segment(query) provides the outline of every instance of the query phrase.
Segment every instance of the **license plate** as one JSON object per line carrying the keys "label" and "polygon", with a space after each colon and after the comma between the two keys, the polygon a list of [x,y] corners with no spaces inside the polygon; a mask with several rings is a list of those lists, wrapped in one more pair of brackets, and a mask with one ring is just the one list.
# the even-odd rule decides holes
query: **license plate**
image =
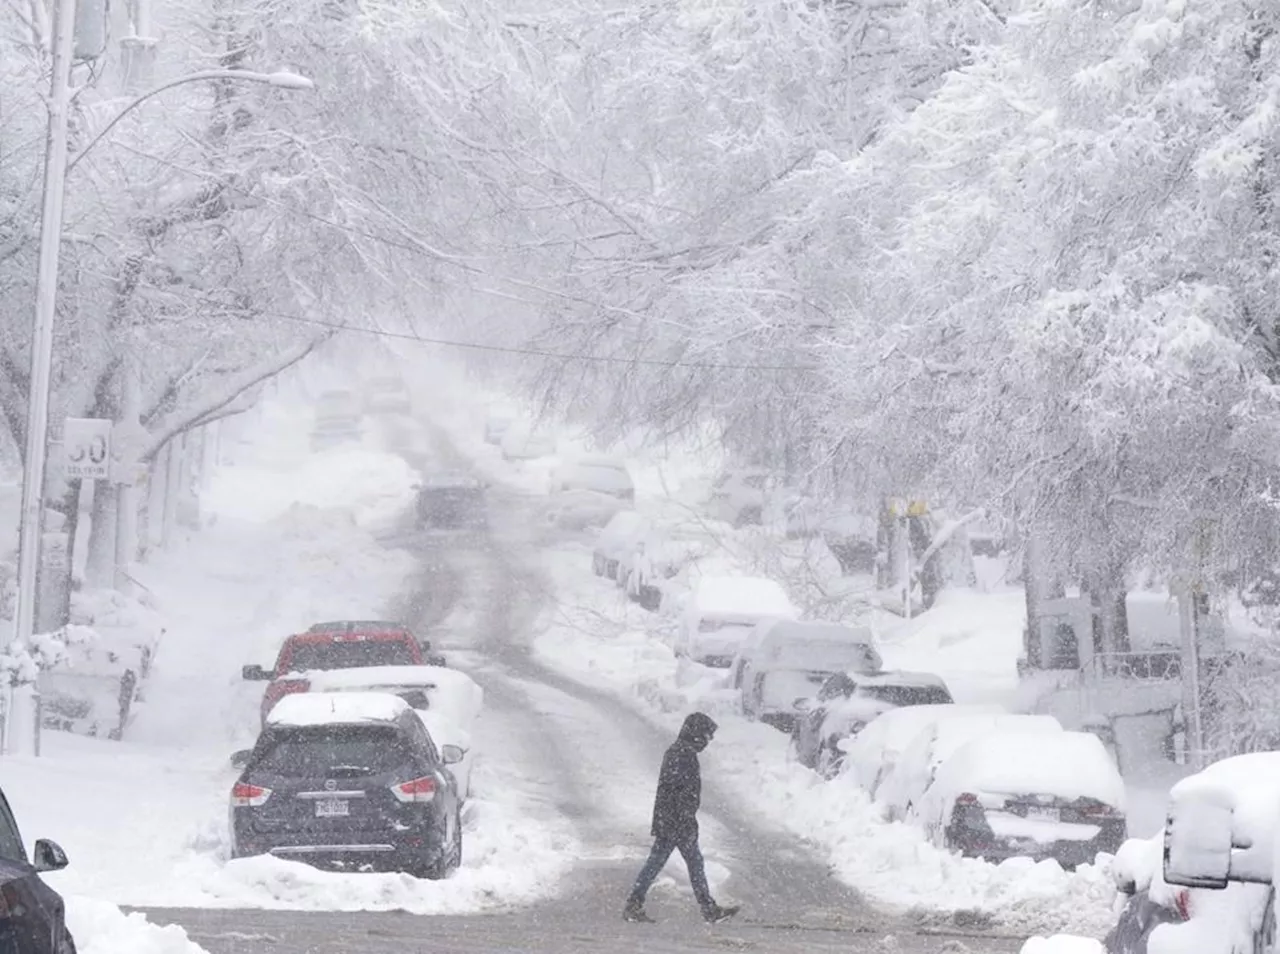
{"label": "license plate", "polygon": [[1026,811],[1026,817],[1030,820],[1035,820],[1057,822],[1060,820],[1060,810],[1055,808],[1028,807]]}
{"label": "license plate", "polygon": [[344,817],[349,815],[349,801],[345,799],[321,799],[316,802],[315,817]]}

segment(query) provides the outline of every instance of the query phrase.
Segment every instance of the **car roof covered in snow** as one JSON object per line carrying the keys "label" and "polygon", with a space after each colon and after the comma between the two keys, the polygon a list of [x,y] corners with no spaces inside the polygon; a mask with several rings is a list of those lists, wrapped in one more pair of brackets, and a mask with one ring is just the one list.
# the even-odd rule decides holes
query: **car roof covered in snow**
{"label": "car roof covered in snow", "polygon": [[1051,715],[1039,714],[1020,714],[1004,712],[964,712],[947,719],[937,721],[925,729],[932,737],[929,754],[932,765],[939,765],[969,742],[994,732],[1003,733],[1039,733],[1046,732],[1059,733],[1064,731],[1060,721]]}
{"label": "car roof covered in snow", "polygon": [[704,615],[738,616],[759,618],[772,616],[796,619],[800,614],[777,581],[762,577],[709,575],[699,578],[690,605],[693,610]]}
{"label": "car roof covered in snow", "polygon": [[750,655],[757,664],[832,672],[849,667],[859,667],[862,672],[878,671],[883,663],[871,629],[867,627],[851,627],[832,622],[792,620],[771,617],[757,624],[751,640]]}
{"label": "car roof covered in snow", "polygon": [[598,453],[585,453],[567,462],[567,466],[599,467],[625,471],[628,468],[624,459],[614,455]]}
{"label": "car roof covered in snow", "polygon": [[393,694],[381,692],[314,693],[309,692],[287,695],[274,705],[267,718],[268,726],[297,727],[373,723],[393,723],[411,709],[404,700]]}
{"label": "car roof covered in snow", "polygon": [[1125,803],[1125,787],[1112,756],[1098,737],[1090,733],[1071,731],[1049,732],[1003,731],[998,730],[968,741],[940,766],[933,786],[943,798],[952,798],[962,792],[1013,795],[1052,795],[1063,799],[1092,798],[1121,810]]}
{"label": "car roof covered in snow", "polygon": [[382,632],[408,632],[407,627],[402,623],[394,621],[378,620],[343,620],[319,622],[314,624],[308,628],[307,632],[316,634],[323,633]]}
{"label": "car roof covered in snow", "polygon": [[366,688],[379,690],[390,687],[401,688],[413,687],[450,689],[456,687],[468,688],[476,685],[473,679],[461,671],[444,667],[420,665],[416,666],[378,666],[312,671],[294,674],[296,678],[305,678],[314,690],[325,691]]}

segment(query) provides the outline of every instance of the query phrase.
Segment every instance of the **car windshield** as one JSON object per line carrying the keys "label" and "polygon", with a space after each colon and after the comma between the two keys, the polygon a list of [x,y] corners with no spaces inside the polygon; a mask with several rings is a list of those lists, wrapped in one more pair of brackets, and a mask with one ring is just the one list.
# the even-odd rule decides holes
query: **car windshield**
{"label": "car windshield", "polygon": [[365,639],[298,643],[292,647],[285,671],[300,672],[310,670],[323,670],[403,665],[414,665],[419,662],[408,643],[402,639]]}
{"label": "car windshield", "polygon": [[293,727],[275,730],[261,741],[252,761],[252,767],[261,772],[290,777],[348,777],[377,774],[391,770],[406,760],[410,754],[407,743],[393,727],[366,725],[321,726]]}
{"label": "car windshield", "polygon": [[939,686],[893,685],[859,686],[858,695],[900,707],[942,704],[953,702],[948,692]]}

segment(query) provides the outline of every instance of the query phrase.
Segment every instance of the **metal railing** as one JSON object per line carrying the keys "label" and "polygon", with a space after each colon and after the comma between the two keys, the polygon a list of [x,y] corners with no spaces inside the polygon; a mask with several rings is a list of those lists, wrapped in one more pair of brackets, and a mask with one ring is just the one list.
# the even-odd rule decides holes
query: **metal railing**
{"label": "metal railing", "polygon": [[1094,679],[1117,679],[1151,681],[1176,681],[1181,679],[1182,671],[1181,653],[1176,650],[1156,650],[1150,651],[1113,652],[1095,654],[1084,671],[1086,677]]}

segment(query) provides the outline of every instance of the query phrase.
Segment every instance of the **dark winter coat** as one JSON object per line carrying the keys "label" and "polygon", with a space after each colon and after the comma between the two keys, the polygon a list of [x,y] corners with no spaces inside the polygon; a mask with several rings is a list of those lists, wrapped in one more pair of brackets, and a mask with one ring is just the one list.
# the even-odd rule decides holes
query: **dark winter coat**
{"label": "dark winter coat", "polygon": [[714,721],[702,713],[694,713],[687,717],[676,741],[666,751],[660,771],[654,807],[651,832],[654,837],[679,844],[698,839],[697,813],[701,798],[701,776],[698,755],[707,745],[718,728]]}

